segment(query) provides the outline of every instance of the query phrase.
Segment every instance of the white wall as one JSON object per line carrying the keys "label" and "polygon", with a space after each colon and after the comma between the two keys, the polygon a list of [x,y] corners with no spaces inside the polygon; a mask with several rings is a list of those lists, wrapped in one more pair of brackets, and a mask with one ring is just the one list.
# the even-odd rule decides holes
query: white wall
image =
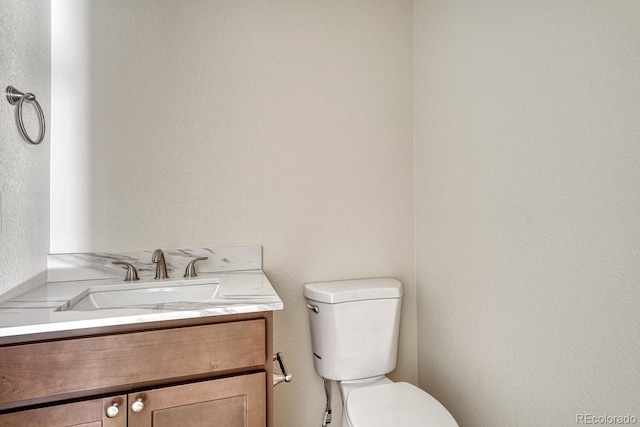
{"label": "white wall", "polygon": [[[376,276],[395,276],[405,284],[400,360],[395,378],[417,382],[413,225],[412,51],[412,1],[157,1],[53,1],[53,59],[52,76],[53,110],[51,252],[63,252],[244,245],[263,244],[265,269],[286,306],[275,318],[275,349],[284,352],[295,382],[276,388],[276,426],[285,427],[320,425],[324,408],[322,382],[313,371],[307,317],[301,289],[306,282]],[[339,426],[340,409],[336,406],[333,425]]]}
{"label": "white wall", "polygon": [[640,2],[595,0],[523,2],[415,1],[415,105],[419,375],[421,386],[441,399],[463,426],[576,426],[576,413],[640,416],[640,331],[638,282],[640,269]]}
{"label": "white wall", "polygon": [[[5,88],[11,85],[22,91],[33,92],[41,106],[48,124],[50,116],[50,2],[42,0],[0,0],[0,211],[0,300],[10,299],[25,291],[40,285],[46,281],[46,256],[49,246],[49,133],[40,145],[30,145],[20,135],[16,119],[16,107],[9,104],[4,94]],[[36,138],[39,130],[35,110],[31,105],[25,105],[23,113],[26,127],[32,138]],[[19,284],[24,284],[20,291],[12,291]]]}

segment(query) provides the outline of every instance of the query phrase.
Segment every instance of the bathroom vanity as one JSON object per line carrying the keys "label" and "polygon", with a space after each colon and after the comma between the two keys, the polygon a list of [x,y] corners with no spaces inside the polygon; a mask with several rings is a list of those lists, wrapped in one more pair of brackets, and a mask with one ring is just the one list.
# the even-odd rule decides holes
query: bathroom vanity
{"label": "bathroom vanity", "polygon": [[[200,294],[198,299],[119,307],[74,310],[71,302],[91,290],[98,293],[101,288],[132,290],[136,285],[116,283],[119,279],[108,278],[51,282],[12,301],[0,305],[0,426],[152,426],[159,427],[182,426],[273,426],[272,406],[274,378],[272,336],[273,311],[282,309],[282,303],[262,271],[260,262],[258,269],[200,273],[197,284],[209,281],[217,285],[215,296],[206,301]],[[164,280],[155,287],[145,284],[141,289],[167,289],[173,282]],[[203,270],[215,267],[203,265]]]}

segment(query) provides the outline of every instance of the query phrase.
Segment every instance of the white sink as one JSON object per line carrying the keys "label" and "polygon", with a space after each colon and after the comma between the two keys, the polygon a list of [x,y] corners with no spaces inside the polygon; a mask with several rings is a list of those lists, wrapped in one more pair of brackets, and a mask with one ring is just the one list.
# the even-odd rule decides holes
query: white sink
{"label": "white sink", "polygon": [[146,308],[160,304],[193,301],[210,301],[218,297],[220,285],[217,279],[189,279],[173,281],[157,281],[140,283],[96,286],[87,289],[56,309],[55,311],[82,311],[119,308],[130,308],[135,307]]}

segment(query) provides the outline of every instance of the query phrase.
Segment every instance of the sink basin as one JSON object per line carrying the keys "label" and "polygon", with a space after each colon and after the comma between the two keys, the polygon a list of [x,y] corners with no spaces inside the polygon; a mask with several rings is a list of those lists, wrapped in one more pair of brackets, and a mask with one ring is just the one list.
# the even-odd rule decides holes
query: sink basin
{"label": "sink basin", "polygon": [[216,279],[190,279],[167,282],[156,281],[137,284],[126,284],[95,286],[87,289],[58,308],[54,311],[81,311],[120,308],[130,308],[134,307],[147,308],[160,304],[190,301],[205,301],[212,300],[218,296],[220,284]]}

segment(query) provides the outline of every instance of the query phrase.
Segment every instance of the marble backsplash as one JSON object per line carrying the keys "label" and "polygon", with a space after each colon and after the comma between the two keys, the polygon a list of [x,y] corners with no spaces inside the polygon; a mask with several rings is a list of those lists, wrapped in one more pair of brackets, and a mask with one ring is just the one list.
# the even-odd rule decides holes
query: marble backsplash
{"label": "marble backsplash", "polygon": [[[156,264],[151,261],[153,250],[132,252],[106,252],[50,254],[47,259],[48,265],[48,282],[54,282],[101,279],[118,278],[124,278],[126,270],[123,265],[114,265],[112,261],[124,261],[135,266],[141,279],[146,278],[152,279],[155,275]],[[187,264],[198,257],[208,257],[207,260],[199,261],[196,265],[198,272],[207,273],[252,270],[262,270],[262,246],[249,246],[244,247],[209,248],[195,249],[163,249],[168,273],[171,278],[180,278],[184,275]]]}

